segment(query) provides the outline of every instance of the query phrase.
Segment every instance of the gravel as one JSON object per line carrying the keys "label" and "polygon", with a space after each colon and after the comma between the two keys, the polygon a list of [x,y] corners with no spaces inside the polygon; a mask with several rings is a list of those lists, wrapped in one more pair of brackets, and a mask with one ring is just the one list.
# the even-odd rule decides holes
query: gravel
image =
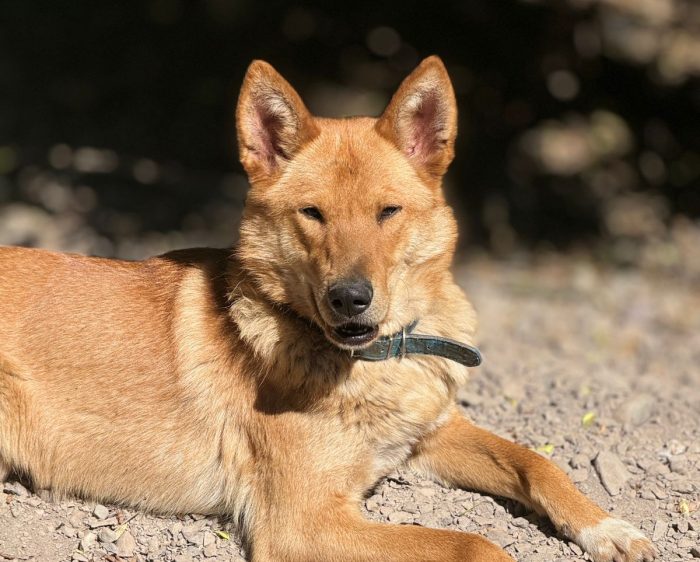
{"label": "gravel", "polygon": [[[532,448],[560,465],[586,494],[609,511],[641,528],[656,544],[663,562],[700,559],[700,371],[700,288],[678,279],[656,278],[633,271],[602,271],[589,264],[560,259],[554,259],[529,267],[477,259],[460,265],[456,271],[480,313],[481,347],[485,360],[458,398],[463,411],[482,426]],[[18,482],[7,482],[0,493],[0,559],[23,561],[193,562],[246,560],[239,538],[226,520],[193,514],[176,517],[160,517],[131,510],[125,506],[104,506],[72,498],[56,500],[44,490],[28,490]],[[580,548],[557,535],[550,523],[512,501],[461,490],[446,489],[410,471],[399,469],[369,493],[362,506],[365,516],[372,520],[455,529],[478,533],[499,544],[521,562],[586,561]]]}

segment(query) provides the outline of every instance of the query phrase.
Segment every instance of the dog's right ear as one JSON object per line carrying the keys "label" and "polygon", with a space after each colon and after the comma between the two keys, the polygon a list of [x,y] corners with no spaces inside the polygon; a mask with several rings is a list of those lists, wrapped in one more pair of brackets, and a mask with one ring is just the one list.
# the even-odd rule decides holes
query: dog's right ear
{"label": "dog's right ear", "polygon": [[293,157],[303,145],[315,138],[319,131],[310,113],[295,90],[273,67],[264,61],[256,60],[248,68],[239,96],[236,113],[237,131],[240,159],[252,183],[274,178]]}

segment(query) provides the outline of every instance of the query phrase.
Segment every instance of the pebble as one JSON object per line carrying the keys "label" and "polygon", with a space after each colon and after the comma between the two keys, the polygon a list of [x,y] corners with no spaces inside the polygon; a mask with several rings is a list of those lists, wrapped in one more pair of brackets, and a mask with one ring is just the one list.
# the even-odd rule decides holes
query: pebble
{"label": "pebble", "polygon": [[70,538],[73,538],[77,536],[77,532],[75,528],[68,525],[64,525],[60,530],[63,535]]}
{"label": "pebble", "polygon": [[83,536],[80,542],[80,549],[84,552],[88,551],[96,545],[97,537],[95,533],[91,531],[87,531]]}
{"label": "pebble", "polygon": [[411,521],[413,517],[411,514],[403,511],[396,511],[388,514],[388,520],[390,523],[399,524],[405,523]]}
{"label": "pebble", "polygon": [[218,552],[218,548],[216,544],[212,542],[212,544],[207,545],[203,548],[202,552],[205,557],[209,558],[217,556]]}
{"label": "pebble", "polygon": [[432,498],[435,494],[435,490],[436,489],[432,488],[422,487],[424,488],[419,488],[415,490],[415,493],[423,497],[428,498]]}
{"label": "pebble", "polygon": [[71,526],[77,528],[82,527],[84,522],[84,518],[83,514],[79,511],[75,511],[69,516],[68,521]]}
{"label": "pebble", "polygon": [[586,468],[579,468],[581,469],[576,469],[570,472],[569,476],[573,483],[578,483],[583,482],[587,480],[589,476],[589,470]]}
{"label": "pebble", "polygon": [[137,545],[135,540],[133,536],[127,529],[118,539],[115,544],[116,544],[116,553],[119,557],[124,558],[129,558],[133,556]]}
{"label": "pebble", "polygon": [[93,513],[98,519],[102,520],[107,519],[108,516],[109,518],[109,509],[104,506],[100,504],[98,504],[93,508]]}
{"label": "pebble", "polygon": [[639,426],[646,422],[655,413],[657,398],[649,394],[639,394],[631,398],[622,404],[616,411],[614,416],[619,422],[635,426]]}
{"label": "pebble", "polygon": [[588,468],[590,465],[590,459],[587,455],[579,453],[573,456],[569,463],[572,468],[577,469]]}
{"label": "pebble", "polygon": [[378,512],[380,503],[382,500],[382,496],[377,494],[376,494],[365,500],[365,506],[368,511],[373,512]]}
{"label": "pebble", "polygon": [[202,545],[203,542],[202,525],[197,523],[192,525],[184,526],[181,532],[186,541],[191,544],[196,545]]}
{"label": "pebble", "polygon": [[618,495],[629,477],[629,474],[621,460],[614,453],[606,451],[602,451],[597,456],[594,463],[602,484],[608,493],[612,496]]}
{"label": "pebble", "polygon": [[118,521],[116,517],[112,517],[102,520],[92,519],[88,522],[88,526],[92,529],[95,529],[103,527],[115,526],[118,525]]}
{"label": "pebble", "polygon": [[656,542],[664,538],[668,529],[668,523],[662,520],[656,520],[652,536],[652,541]]}
{"label": "pebble", "polygon": [[672,487],[673,491],[684,494],[690,494],[694,492],[694,488],[693,484],[687,481],[680,481],[674,483]]}
{"label": "pebble", "polygon": [[5,493],[21,497],[25,497],[30,495],[29,491],[22,484],[18,482],[5,482],[3,489]]}
{"label": "pebble", "polygon": [[97,535],[99,541],[103,543],[112,543],[116,541],[119,537],[118,533],[108,528],[101,528]]}
{"label": "pebble", "polygon": [[403,511],[404,511],[411,514],[416,514],[420,513],[419,506],[415,503],[405,503],[403,507]]}
{"label": "pebble", "polygon": [[493,530],[487,534],[488,538],[503,548],[505,548],[515,543],[516,539],[512,535],[512,534],[502,530]]}

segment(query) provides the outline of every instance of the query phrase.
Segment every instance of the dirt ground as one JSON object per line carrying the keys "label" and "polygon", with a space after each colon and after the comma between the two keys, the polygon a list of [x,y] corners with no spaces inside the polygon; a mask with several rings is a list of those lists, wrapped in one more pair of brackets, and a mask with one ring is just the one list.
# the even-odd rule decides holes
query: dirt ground
{"label": "dirt ground", "polygon": [[[664,562],[700,558],[700,297],[700,287],[682,278],[654,278],[636,271],[602,271],[588,264],[555,259],[535,268],[475,259],[458,267],[457,274],[480,313],[483,366],[474,370],[470,385],[458,395],[462,409],[479,424],[534,449],[558,462],[584,492],[618,517],[629,520],[653,539]],[[225,521],[193,515],[164,519],[112,505],[104,506],[78,500],[54,501],[46,491],[30,491],[14,481],[0,486],[0,561],[152,561],[173,562],[246,560],[235,532]],[[588,560],[578,547],[557,536],[549,524],[513,502],[474,493],[443,488],[413,473],[401,470],[379,483],[363,504],[369,519],[477,532],[502,545],[519,562],[552,562]]]}

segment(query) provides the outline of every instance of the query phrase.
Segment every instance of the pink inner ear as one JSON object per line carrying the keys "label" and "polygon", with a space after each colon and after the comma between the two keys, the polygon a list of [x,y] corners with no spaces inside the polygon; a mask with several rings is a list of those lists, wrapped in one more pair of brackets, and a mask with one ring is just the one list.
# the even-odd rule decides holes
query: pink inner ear
{"label": "pink inner ear", "polygon": [[269,165],[274,165],[277,156],[285,158],[287,157],[283,149],[281,136],[284,126],[280,115],[274,113],[264,104],[257,103],[254,108],[251,122],[252,140],[252,144],[249,148],[257,154],[259,158]]}
{"label": "pink inner ear", "polygon": [[445,127],[445,117],[440,98],[435,88],[431,88],[421,93],[416,105],[406,117],[407,134],[405,150],[408,156],[419,159],[423,161],[427,160],[444,145],[443,135]]}

